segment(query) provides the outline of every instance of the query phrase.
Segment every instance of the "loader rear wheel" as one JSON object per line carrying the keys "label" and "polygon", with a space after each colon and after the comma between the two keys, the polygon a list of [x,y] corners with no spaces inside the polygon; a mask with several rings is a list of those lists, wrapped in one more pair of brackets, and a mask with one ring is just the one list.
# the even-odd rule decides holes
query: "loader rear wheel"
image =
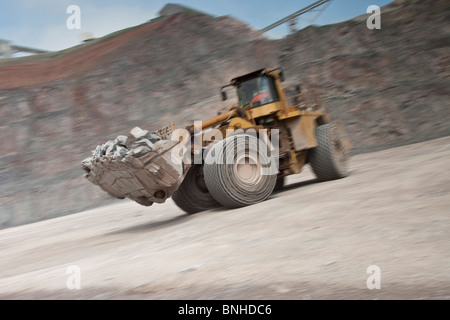
{"label": "loader rear wheel", "polygon": [[189,214],[193,214],[221,206],[210,194],[206,186],[203,175],[203,165],[193,165],[190,169],[179,188],[172,194],[172,198],[177,206]]}
{"label": "loader rear wheel", "polygon": [[[236,208],[254,204],[266,200],[272,193],[277,180],[277,167],[274,163],[273,159],[267,152],[268,148],[266,144],[261,140],[254,136],[246,135],[237,135],[225,139],[219,142],[212,147],[205,160],[204,169],[206,185],[211,194],[219,203],[228,208]],[[257,152],[260,147],[262,152]]]}
{"label": "loader rear wheel", "polygon": [[347,166],[350,151],[344,141],[342,134],[334,124],[324,124],[326,125],[321,125],[316,128],[315,132],[318,145],[310,151],[309,160],[312,168],[315,174],[320,180],[324,181],[342,178],[348,176],[348,170]]}

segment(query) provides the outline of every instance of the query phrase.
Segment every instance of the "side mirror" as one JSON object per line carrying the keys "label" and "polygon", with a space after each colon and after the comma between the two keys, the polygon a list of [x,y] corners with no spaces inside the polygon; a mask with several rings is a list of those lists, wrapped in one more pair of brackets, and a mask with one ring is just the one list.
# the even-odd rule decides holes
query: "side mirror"
{"label": "side mirror", "polygon": [[227,96],[226,92],[222,91],[221,90],[222,101],[223,101],[227,100]]}
{"label": "side mirror", "polygon": [[280,71],[279,76],[280,82],[284,82],[285,81],[284,72],[282,71]]}

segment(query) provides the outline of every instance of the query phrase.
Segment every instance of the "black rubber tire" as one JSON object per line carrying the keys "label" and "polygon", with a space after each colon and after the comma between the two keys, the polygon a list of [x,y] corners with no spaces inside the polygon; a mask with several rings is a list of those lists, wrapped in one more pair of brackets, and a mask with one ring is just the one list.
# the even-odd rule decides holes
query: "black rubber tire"
{"label": "black rubber tire", "polygon": [[[256,137],[249,135],[236,135],[225,139],[213,145],[205,160],[204,168],[204,176],[207,187],[213,197],[224,206],[228,208],[236,208],[250,205],[264,201],[271,195],[275,186],[277,178],[278,168],[274,163],[272,156],[267,153],[267,145]],[[249,157],[254,160],[254,164],[246,163],[241,165],[239,160],[249,159]],[[263,152],[258,153],[258,143],[260,148],[265,148]],[[235,151],[240,149],[246,151],[242,153]]]}
{"label": "black rubber tire", "polygon": [[193,214],[221,206],[210,194],[204,181],[203,174],[203,165],[193,165],[190,169],[179,188],[172,194],[172,198],[176,205],[188,214]]}
{"label": "black rubber tire", "polygon": [[283,189],[285,182],[285,176],[278,176],[276,182],[274,189],[274,193],[276,191],[279,191]]}
{"label": "black rubber tire", "polygon": [[315,132],[318,146],[310,150],[309,157],[309,161],[314,172],[318,179],[324,181],[342,178],[348,176],[348,160],[350,155],[350,151],[344,142],[342,134],[333,123],[317,126]]}

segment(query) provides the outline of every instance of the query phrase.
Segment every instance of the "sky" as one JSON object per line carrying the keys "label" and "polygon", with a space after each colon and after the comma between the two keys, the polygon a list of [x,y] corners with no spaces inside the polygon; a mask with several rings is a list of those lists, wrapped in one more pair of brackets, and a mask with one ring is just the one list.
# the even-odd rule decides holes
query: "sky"
{"label": "sky", "polygon": [[[12,44],[51,51],[62,50],[80,44],[80,34],[88,32],[92,33],[95,37],[101,37],[113,32],[144,23],[159,16],[158,12],[169,2],[181,4],[215,16],[229,15],[244,22],[252,28],[261,29],[315,2],[317,0],[285,0],[281,1],[265,0],[149,0],[16,0],[12,1],[0,0],[0,39],[9,40]],[[341,22],[366,13],[368,6],[373,5],[384,6],[393,0],[332,0],[326,9],[315,21],[315,25],[331,24]],[[81,16],[81,29],[68,30],[66,23],[71,14],[67,14],[67,8],[71,5],[79,5]],[[286,23],[268,32],[267,37],[272,38],[280,38],[288,34],[290,26]],[[309,24],[308,20],[315,16],[314,12],[300,17],[296,25],[301,28]]]}

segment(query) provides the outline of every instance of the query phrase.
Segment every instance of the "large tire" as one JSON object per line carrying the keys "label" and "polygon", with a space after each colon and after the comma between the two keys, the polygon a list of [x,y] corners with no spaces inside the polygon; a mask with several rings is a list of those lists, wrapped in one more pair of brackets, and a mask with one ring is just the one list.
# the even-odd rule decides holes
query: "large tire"
{"label": "large tire", "polygon": [[[268,155],[268,147],[263,141],[254,136],[248,135],[236,135],[225,139],[215,144],[207,155],[204,166],[205,181],[208,189],[213,197],[224,206],[228,208],[236,208],[254,204],[266,200],[272,193],[276,183],[278,169],[271,155]],[[261,148],[262,152],[258,152],[258,146]]]}
{"label": "large tire", "polygon": [[342,134],[334,124],[324,124],[326,125],[321,125],[316,128],[315,132],[318,145],[314,148],[310,150],[309,161],[314,172],[318,179],[324,181],[342,178],[348,176],[348,162],[350,151],[346,143]]}
{"label": "large tire", "polygon": [[193,165],[190,169],[179,188],[172,194],[172,198],[176,205],[188,214],[193,214],[221,206],[210,194],[204,181],[203,172],[203,165]]}
{"label": "large tire", "polygon": [[278,176],[276,182],[274,189],[274,193],[276,191],[281,191],[283,188],[285,184],[285,176]]}

